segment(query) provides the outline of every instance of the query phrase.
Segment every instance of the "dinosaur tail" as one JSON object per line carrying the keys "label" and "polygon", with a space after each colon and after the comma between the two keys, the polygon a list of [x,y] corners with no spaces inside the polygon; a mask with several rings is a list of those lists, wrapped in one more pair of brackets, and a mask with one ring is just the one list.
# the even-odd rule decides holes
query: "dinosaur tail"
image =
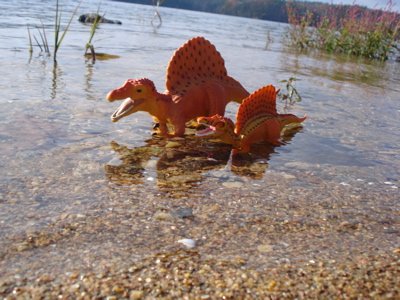
{"label": "dinosaur tail", "polygon": [[280,124],[281,122],[282,127],[286,126],[290,124],[297,123],[301,123],[307,118],[306,114],[304,117],[298,117],[292,114],[279,114],[278,117]]}

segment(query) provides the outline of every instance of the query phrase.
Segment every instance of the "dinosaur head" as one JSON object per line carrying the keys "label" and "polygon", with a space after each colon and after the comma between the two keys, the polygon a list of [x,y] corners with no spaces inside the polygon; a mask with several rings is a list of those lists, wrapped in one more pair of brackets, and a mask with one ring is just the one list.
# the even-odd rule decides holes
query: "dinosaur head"
{"label": "dinosaur head", "polygon": [[196,136],[200,137],[217,138],[223,140],[225,136],[234,134],[234,126],[233,122],[229,119],[216,114],[216,115],[209,117],[201,117],[197,118],[197,122],[201,125],[205,126],[207,128],[196,131]]}
{"label": "dinosaur head", "polygon": [[156,90],[154,84],[151,80],[147,79],[128,79],[122,86],[109,92],[106,97],[108,101],[112,102],[116,100],[120,100],[125,99],[116,111],[112,114],[111,119],[113,122],[117,122],[118,120],[135,112],[140,111],[147,111],[146,105],[148,105],[147,100],[153,98],[156,93]]}

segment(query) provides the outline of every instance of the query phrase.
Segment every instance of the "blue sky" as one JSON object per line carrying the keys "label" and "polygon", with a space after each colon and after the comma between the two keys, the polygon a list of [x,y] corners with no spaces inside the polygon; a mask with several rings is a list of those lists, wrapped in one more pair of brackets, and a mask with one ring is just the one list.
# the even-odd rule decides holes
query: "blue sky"
{"label": "blue sky", "polygon": [[[368,7],[373,8],[377,8],[381,9],[385,8],[389,0],[360,0],[355,2],[357,4]],[[355,0],[306,0],[308,1],[317,2],[321,2],[339,4],[353,4]],[[393,5],[394,3],[393,10],[399,12],[400,12],[400,0],[395,1],[395,0],[392,1]]]}

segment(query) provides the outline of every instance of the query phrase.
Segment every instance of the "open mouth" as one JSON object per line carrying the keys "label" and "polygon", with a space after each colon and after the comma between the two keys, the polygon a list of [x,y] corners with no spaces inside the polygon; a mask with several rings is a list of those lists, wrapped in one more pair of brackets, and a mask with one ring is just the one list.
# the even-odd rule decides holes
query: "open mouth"
{"label": "open mouth", "polygon": [[199,130],[196,131],[195,135],[199,137],[209,136],[210,135],[215,134],[216,130],[216,127],[206,124],[201,123],[201,125],[206,126],[206,128]]}
{"label": "open mouth", "polygon": [[122,118],[134,112],[135,112],[135,108],[143,101],[141,100],[133,100],[129,98],[127,100],[126,98],[116,111],[112,114],[111,118],[112,122],[116,122]]}

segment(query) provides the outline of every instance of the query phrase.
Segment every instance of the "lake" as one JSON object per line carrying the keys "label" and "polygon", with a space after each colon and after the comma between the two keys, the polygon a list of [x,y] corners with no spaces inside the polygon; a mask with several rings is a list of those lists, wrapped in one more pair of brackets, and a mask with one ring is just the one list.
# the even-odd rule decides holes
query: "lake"
{"label": "lake", "polygon": [[[301,54],[284,43],[288,27],[284,24],[160,7],[162,26],[155,29],[151,24],[155,7],[102,0],[100,10],[108,18],[122,21],[122,25],[100,24],[93,41],[96,51],[117,56],[113,59],[92,61],[84,57],[84,47],[89,38],[90,26],[79,23],[75,17],[57,55],[57,65],[35,46],[30,56],[27,28],[40,40],[36,25],[44,24],[51,46],[53,42],[54,1],[11,1],[0,2],[0,106],[0,238],[0,277],[8,282],[33,282],[45,274],[62,278],[76,272],[102,272],[121,269],[158,253],[170,253],[185,248],[178,240],[191,239],[196,242],[195,250],[199,255],[217,260],[244,259],[246,267],[255,270],[266,270],[286,264],[301,266],[317,262],[348,262],[360,257],[391,253],[400,247],[399,211],[400,207],[400,67],[395,61],[379,62],[315,52]],[[252,156],[237,160],[230,158],[230,146],[216,142],[196,139],[190,131],[183,141],[178,139],[179,147],[169,147],[168,141],[152,134],[152,118],[146,113],[136,113],[114,124],[109,118],[119,104],[105,101],[107,92],[121,85],[127,78],[151,78],[159,91],[165,90],[165,70],[175,49],[194,36],[204,36],[214,44],[223,57],[229,74],[238,80],[250,91],[271,83],[284,90],[283,80],[296,76],[295,85],[303,100],[288,108],[279,102],[277,111],[309,116],[303,127],[278,148],[262,144]],[[62,24],[66,24],[78,1],[62,1]],[[98,1],[85,1],[79,9],[78,14],[97,11]],[[226,115],[234,119],[238,105],[229,104]],[[0,294],[11,292],[8,285]]]}

